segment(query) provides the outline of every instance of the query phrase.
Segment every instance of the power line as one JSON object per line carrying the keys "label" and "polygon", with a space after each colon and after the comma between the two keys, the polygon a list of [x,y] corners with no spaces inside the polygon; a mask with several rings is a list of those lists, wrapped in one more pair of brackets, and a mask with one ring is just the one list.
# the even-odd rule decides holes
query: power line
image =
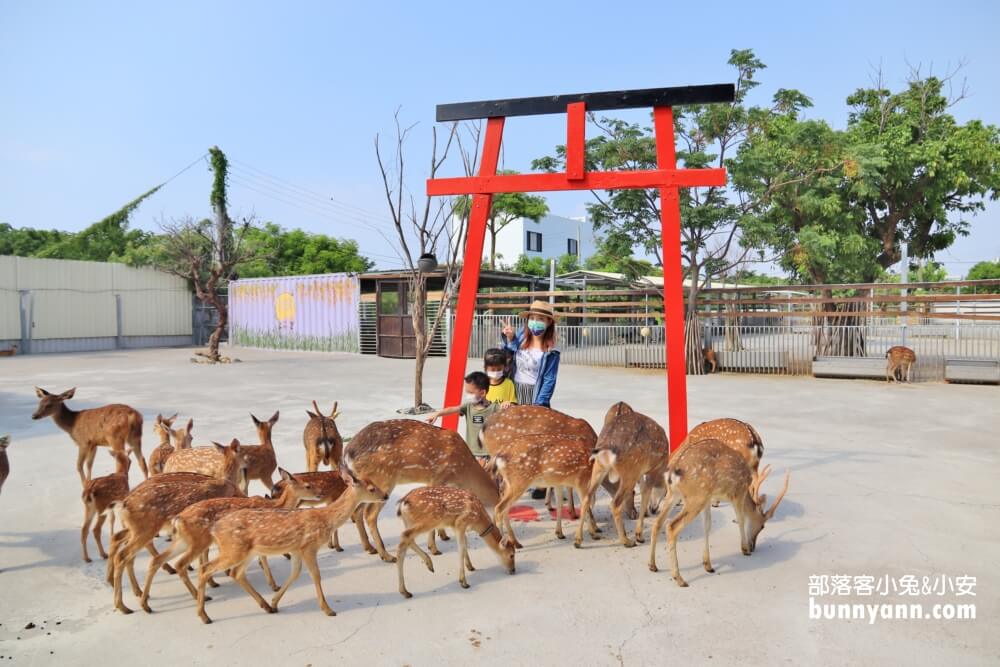
{"label": "power line", "polygon": [[169,183],[193,167],[209,155],[207,152],[197,158],[188,165],[179,171],[162,183],[160,185],[161,188]]}

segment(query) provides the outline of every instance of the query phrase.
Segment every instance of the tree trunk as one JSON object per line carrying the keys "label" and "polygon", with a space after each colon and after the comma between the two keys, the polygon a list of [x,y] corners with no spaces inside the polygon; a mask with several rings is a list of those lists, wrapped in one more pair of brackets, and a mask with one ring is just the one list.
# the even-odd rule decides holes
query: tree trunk
{"label": "tree trunk", "polygon": [[[823,310],[831,314],[821,319],[818,327],[816,339],[818,355],[829,356],[862,357],[866,355],[866,339],[864,329],[861,325],[864,319],[852,314],[861,312],[867,304],[861,303],[833,304],[827,303],[823,305]],[[824,298],[832,298],[832,290],[823,290],[822,294]]]}
{"label": "tree trunk", "polygon": [[223,303],[219,297],[218,293],[213,290],[209,296],[209,301],[219,314],[218,322],[210,337],[208,342],[209,348],[209,357],[212,362],[220,362],[219,346],[222,334],[228,323],[228,305]]}
{"label": "tree trunk", "polygon": [[422,396],[422,388],[424,367],[429,346],[426,343],[426,324],[425,315],[426,293],[426,280],[421,272],[412,286],[411,315],[415,338],[414,408],[419,408],[424,402]]}
{"label": "tree trunk", "polygon": [[491,271],[496,271],[496,241],[497,231],[494,225],[490,223],[489,227],[490,237],[490,256],[489,267]]}
{"label": "tree trunk", "polygon": [[[697,301],[699,289],[696,276],[688,291],[688,302],[685,308],[685,347],[686,369],[688,374],[697,375],[704,374],[703,347],[703,337],[697,310]],[[697,272],[692,273],[697,276]]]}

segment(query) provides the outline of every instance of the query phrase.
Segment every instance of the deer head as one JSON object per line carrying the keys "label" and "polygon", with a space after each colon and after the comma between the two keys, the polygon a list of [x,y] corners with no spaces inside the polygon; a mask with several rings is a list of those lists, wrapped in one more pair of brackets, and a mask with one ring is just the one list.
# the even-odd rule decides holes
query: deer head
{"label": "deer head", "polygon": [[[298,477],[279,467],[278,471],[281,479],[297,501],[318,501],[322,499],[321,494],[316,491],[312,485]],[[276,484],[271,490],[271,496],[277,498],[281,496],[281,491]]]}
{"label": "deer head", "polygon": [[179,449],[187,449],[191,448],[193,441],[192,431],[193,427],[193,418],[188,420],[188,421],[184,429],[171,429],[171,433],[175,446]]}
{"label": "deer head", "polygon": [[254,423],[262,443],[270,437],[271,430],[279,418],[279,413],[277,410],[270,419],[266,421],[259,420],[256,416],[251,413],[251,417]]}
{"label": "deer head", "polygon": [[759,494],[760,486],[770,473],[771,468],[768,464],[759,474],[756,482],[752,483],[749,490],[750,495],[754,503],[754,507],[749,516],[748,546],[751,553],[755,550],[757,538],[764,527],[765,523],[773,517],[788,488],[790,477],[790,471],[786,471],[783,487],[771,507],[765,510],[766,494]]}
{"label": "deer head", "polygon": [[248,468],[242,452],[240,448],[240,443],[238,439],[234,438],[228,447],[213,441],[213,445],[216,449],[224,458],[224,469],[226,472],[226,477],[232,481],[232,477],[231,473],[234,469],[238,471],[237,480],[237,484],[245,494],[248,487]]}
{"label": "deer head", "polygon": [[36,394],[39,399],[39,404],[35,411],[32,415],[32,419],[37,420],[57,413],[61,407],[64,401],[71,399],[75,393],[75,387],[60,394],[53,394],[39,387],[35,387]]}
{"label": "deer head", "polygon": [[384,502],[388,500],[389,495],[371,482],[354,476],[346,466],[342,465],[339,469],[341,477],[349,489],[353,489],[357,495],[361,502]]}

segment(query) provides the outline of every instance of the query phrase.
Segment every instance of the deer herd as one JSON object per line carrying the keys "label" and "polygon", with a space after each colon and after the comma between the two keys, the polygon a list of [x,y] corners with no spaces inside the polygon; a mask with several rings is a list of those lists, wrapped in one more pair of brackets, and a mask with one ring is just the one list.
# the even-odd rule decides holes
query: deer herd
{"label": "deer herd", "polygon": [[[411,598],[404,581],[404,558],[413,549],[432,573],[437,539],[449,539],[445,529],[452,530],[458,543],[459,583],[467,589],[466,571],[475,570],[468,555],[467,532],[478,534],[510,575],[515,572],[515,552],[521,547],[511,522],[511,509],[529,486],[552,487],[557,505],[555,534],[563,540],[563,502],[568,490],[569,513],[578,519],[573,546],[582,548],[585,523],[591,541],[601,538],[592,510],[599,487],[611,494],[610,508],[619,543],[628,548],[645,541],[644,518],[655,516],[650,537],[649,570],[656,572],[656,540],[665,523],[673,581],[687,587],[679,571],[675,545],[679,534],[700,512],[705,519],[704,569],[713,572],[708,545],[713,502],[726,501],[732,505],[740,531],[742,554],[750,555],[766,522],[773,517],[788,487],[789,475],[769,508],[760,489],[771,467],[760,468],[764,442],[752,426],[736,419],[719,419],[698,425],[671,455],[665,429],[622,401],[610,406],[599,434],[585,421],[541,406],[511,406],[488,419],[479,436],[490,458],[477,460],[459,434],[408,418],[369,423],[345,443],[337,428],[337,403],[327,416],[313,401],[303,435],[307,471],[293,474],[279,467],[271,435],[280,414],[263,421],[252,415],[258,442],[193,446],[193,419],[174,429],[177,416],[157,416],[152,428],[160,442],[146,463],[141,447],[143,416],[122,403],[76,411],[67,406],[76,389],[54,394],[36,387],[39,403],[33,419],[51,417],[76,445],[84,515],[80,538],[83,561],[89,562],[88,541],[91,533],[101,557],[108,560],[106,574],[118,611],[132,613],[123,600],[123,577],[147,613],[152,584],[159,569],[178,576],[196,603],[198,616],[208,624],[206,587],[217,587],[214,577],[225,571],[267,612],[272,614],[304,565],[312,578],[320,608],[328,615],[336,615],[325,600],[317,557],[323,546],[342,551],[337,529],[353,520],[363,549],[397,565],[399,594]],[[396,485],[422,485],[403,496],[395,510],[404,527],[395,553],[389,553],[379,531],[378,516]],[[108,447],[115,462],[115,473],[91,478],[97,448]],[[291,558],[291,574],[281,587],[274,581],[267,558],[277,556]],[[245,576],[255,561],[275,594],[267,601]],[[143,550],[151,555],[141,587],[135,575],[135,558]],[[130,455],[138,464],[145,481],[130,487]],[[271,495],[248,496],[249,486],[257,480]],[[106,552],[102,543],[102,526],[109,520],[111,539]],[[427,533],[429,555],[415,540]],[[631,536],[625,519],[636,519]],[[197,560],[196,582],[188,573]],[[581,499],[577,514],[574,493]]]}

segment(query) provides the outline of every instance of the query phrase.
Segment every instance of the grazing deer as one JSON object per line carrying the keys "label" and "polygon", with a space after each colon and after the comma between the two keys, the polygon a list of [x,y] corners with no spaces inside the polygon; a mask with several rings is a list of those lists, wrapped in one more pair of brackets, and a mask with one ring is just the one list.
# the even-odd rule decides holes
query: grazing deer
{"label": "grazing deer", "polygon": [[256,479],[261,481],[269,492],[274,485],[273,476],[277,468],[276,455],[273,446],[271,432],[279,417],[277,410],[270,419],[262,422],[251,414],[261,445],[244,445],[242,449],[247,466],[247,484]]}
{"label": "grazing deer", "polygon": [[[739,454],[750,468],[753,481],[757,481],[760,461],[764,452],[764,445],[761,437],[754,427],[748,423],[732,418],[721,418],[700,423],[690,431],[680,447],[673,453],[675,457],[686,447],[693,443],[709,439],[718,440]],[[657,482],[662,485],[663,481],[662,476]],[[719,506],[717,500],[712,507]]]}
{"label": "grazing deer", "polygon": [[309,472],[314,472],[318,470],[321,463],[330,467],[335,470],[339,467],[342,456],[343,442],[335,421],[340,414],[336,401],[329,416],[323,415],[314,399],[313,404],[314,412],[306,411],[309,418],[303,433],[303,442],[306,453],[306,467]]}
{"label": "grazing deer", "polygon": [[[669,444],[665,430],[652,419],[635,411],[625,402],[613,404],[606,414],[604,424],[592,454],[593,468],[586,495],[582,501],[582,511],[587,512],[593,504],[598,485],[608,478],[618,483],[618,491],[612,499],[611,508],[619,539],[626,548],[643,541],[643,523],[652,490],[654,486],[653,479],[648,474],[667,461],[669,454]],[[634,539],[628,537],[623,521],[622,512],[636,485],[641,479],[640,508]],[[574,546],[580,548],[583,538],[583,526],[582,521],[577,528]]]}
{"label": "grazing deer", "polygon": [[[299,575],[303,561],[313,580],[320,608],[328,616],[336,615],[327,603],[322,588],[317,558],[318,550],[329,541],[330,534],[347,520],[361,503],[383,504],[389,498],[387,494],[369,481],[355,477],[345,470],[341,473],[348,488],[336,501],[326,507],[294,510],[266,509],[243,509],[230,512],[217,521],[211,531],[212,537],[219,549],[218,555],[201,570],[198,589],[198,615],[204,623],[212,623],[205,610],[205,588],[208,580],[215,572],[228,569],[231,575],[267,613],[276,613],[282,597]],[[269,605],[244,576],[252,555],[278,555],[287,553],[292,555],[292,571],[283,586],[275,593]]]}
{"label": "grazing deer", "polygon": [[87,548],[87,536],[93,522],[93,536],[102,560],[109,557],[103,547],[101,537],[102,528],[106,517],[110,516],[110,535],[115,535],[115,514],[111,510],[112,504],[123,500],[129,494],[129,481],[128,474],[131,460],[122,452],[114,452],[116,463],[116,472],[112,474],[90,480],[85,486],[81,498],[84,508],[84,520],[81,528],[80,539],[83,562],[91,562]]}
{"label": "grazing deer", "polygon": [[[68,433],[78,448],[77,469],[82,485],[91,479],[94,459],[97,447],[107,445],[113,452],[125,450],[126,443],[139,465],[144,477],[148,477],[147,465],[141,450],[143,419],[140,413],[127,405],[111,404],[96,408],[73,411],[64,402],[74,397],[75,387],[60,394],[53,394],[35,386],[36,395],[41,400],[31,418],[37,420],[51,416],[58,427]],[[84,465],[88,470],[84,475]]]}
{"label": "grazing deer", "polygon": [[[550,435],[527,435],[507,443],[492,459],[494,467],[503,480],[503,494],[495,508],[494,521],[503,528],[507,538],[517,549],[522,547],[515,537],[510,521],[509,512],[514,502],[532,484],[537,483],[559,487],[566,486],[574,489],[584,498],[590,481],[593,466],[591,458],[592,447],[581,438]],[[565,538],[562,529],[562,494],[557,492],[558,510],[555,534],[560,540]],[[592,539],[600,539],[592,513],[587,512],[580,519],[581,523],[587,519]]]}
{"label": "grazing deer", "polygon": [[702,351],[703,363],[703,367],[706,373],[716,373],[718,365],[716,352],[714,350],[711,346],[705,346]]}
{"label": "grazing deer", "polygon": [[[886,353],[887,364],[886,375],[886,381],[889,382],[902,380],[906,382],[911,382],[911,367],[916,361],[916,356],[913,350],[904,346],[892,346]],[[897,371],[899,371],[899,378],[897,378]]]}
{"label": "grazing deer", "polygon": [[515,550],[513,544],[501,538],[498,530],[480,501],[475,495],[463,489],[451,487],[429,486],[415,489],[401,499],[397,507],[397,515],[403,520],[404,526],[397,552],[397,561],[399,592],[406,598],[413,597],[405,587],[404,576],[404,561],[407,549],[412,548],[421,558],[430,571],[434,572],[433,563],[429,555],[414,542],[420,534],[428,532],[432,535],[437,528],[450,527],[455,531],[459,546],[459,582],[462,588],[469,588],[465,572],[466,568],[475,571],[468,554],[466,534],[469,530],[475,531],[496,554],[509,574],[515,574]]}
{"label": "grazing deer", "polygon": [[10,443],[10,435],[0,436],[0,492],[10,472],[10,466],[7,454],[7,449]]}
{"label": "grazing deer", "polygon": [[[366,426],[353,437],[344,449],[344,464],[357,475],[389,493],[399,484],[424,484],[438,486],[454,486],[471,491],[488,507],[494,506],[499,497],[495,483],[478,463],[462,437],[455,432],[442,429],[417,420],[398,419],[375,422]],[[378,553],[384,562],[394,562],[396,558],[387,552],[377,526],[377,517],[384,503],[369,503],[364,508],[365,522],[375,544],[373,549],[366,534],[362,534],[362,544],[368,553]]]}
{"label": "grazing deer", "polygon": [[169,418],[165,418],[160,414],[158,414],[153,425],[153,430],[159,439],[159,445],[151,452],[148,463],[148,467],[151,475],[161,474],[166,461],[173,452],[175,448],[171,443],[171,429],[173,422],[177,416],[176,414]]}
{"label": "grazing deer", "polygon": [[[196,502],[179,513],[171,522],[174,539],[168,549],[160,553],[149,566],[149,573],[143,585],[142,605],[145,610],[148,606],[148,597],[153,578],[161,565],[165,564],[182,544],[188,546],[174,567],[193,599],[197,600],[197,590],[187,574],[188,565],[198,557],[203,567],[207,562],[208,551],[212,543],[211,529],[220,518],[230,512],[241,509],[294,509],[300,500],[315,500],[319,496],[308,483],[279,468],[279,474],[284,483],[282,492],[274,497],[240,497],[236,496],[212,498]],[[278,590],[265,557],[261,556],[258,561],[272,590]],[[209,578],[208,585],[217,585]]]}
{"label": "grazing deer", "polygon": [[[164,473],[144,482],[131,491],[124,500],[114,505],[125,528],[114,535],[109,566],[111,581],[114,587],[114,606],[123,613],[128,614],[133,612],[122,602],[122,575],[127,570],[134,594],[143,601],[143,610],[151,612],[134,576],[134,560],[140,549],[147,548],[153,557],[146,581],[150,581],[153,570],[152,566],[160,555],[152,545],[153,538],[162,530],[169,528],[171,520],[190,505],[205,499],[244,495],[239,487],[227,480],[218,479],[194,473]],[[169,573],[176,573],[171,567]]]}
{"label": "grazing deer", "polygon": [[699,513],[703,513],[705,533],[703,565],[708,573],[714,572],[709,555],[709,536],[711,529],[711,502],[716,499],[727,499],[733,506],[740,532],[742,553],[748,556],[755,550],[757,539],[766,522],[771,519],[787,491],[790,473],[786,473],[783,488],[771,506],[765,510],[766,496],[759,494],[760,486],[769,474],[770,467],[766,466],[756,481],[752,480],[750,470],[741,456],[719,440],[702,440],[687,447],[672,458],[666,475],[667,495],[660,507],[652,532],[649,569],[656,573],[655,551],[659,532],[669,513],[673,496],[677,495],[683,500],[683,508],[670,521],[667,527],[667,540],[673,579],[681,588],[688,585],[680,575],[676,552],[676,542],[679,534]]}
{"label": "grazing deer", "polygon": [[213,441],[212,447],[199,447],[176,450],[167,460],[164,466],[164,473],[174,473],[183,472],[198,473],[214,478],[227,480],[238,486],[246,493],[248,482],[248,473],[243,448],[235,437],[227,447]]}

